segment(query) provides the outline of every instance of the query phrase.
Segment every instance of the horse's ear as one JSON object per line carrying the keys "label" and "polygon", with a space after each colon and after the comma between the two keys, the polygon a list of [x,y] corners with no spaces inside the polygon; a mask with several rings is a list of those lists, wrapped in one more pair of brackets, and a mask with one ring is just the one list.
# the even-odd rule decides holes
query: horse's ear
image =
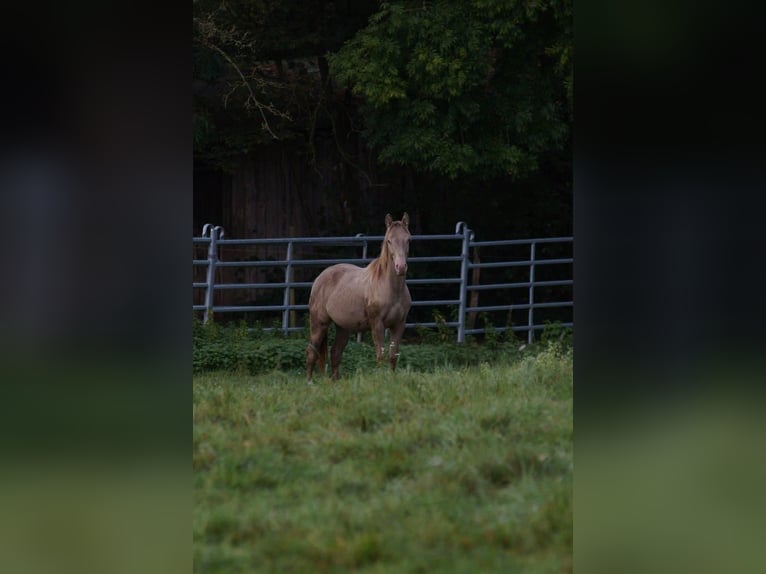
{"label": "horse's ear", "polygon": [[392,224],[393,221],[391,216],[390,213],[385,215],[385,222],[386,228],[389,228]]}
{"label": "horse's ear", "polygon": [[404,212],[404,213],[401,220],[402,223],[405,228],[408,229],[409,219],[407,212]]}

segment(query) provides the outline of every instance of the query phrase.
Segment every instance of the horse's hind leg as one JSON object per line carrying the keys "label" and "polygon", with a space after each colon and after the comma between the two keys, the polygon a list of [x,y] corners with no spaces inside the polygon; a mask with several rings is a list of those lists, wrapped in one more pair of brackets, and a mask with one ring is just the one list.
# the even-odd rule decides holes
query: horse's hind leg
{"label": "horse's hind leg", "polygon": [[350,335],[350,331],[347,330],[340,327],[336,324],[336,330],[335,339],[330,353],[331,357],[332,371],[332,378],[336,381],[339,377],[339,367],[344,349],[348,342]]}
{"label": "horse's hind leg", "polygon": [[319,321],[311,321],[310,332],[310,341],[307,347],[307,358],[306,362],[307,374],[307,382],[311,382],[313,373],[314,366],[319,359],[319,367],[321,371],[324,366],[324,360],[322,357],[323,351],[326,356],[326,341],[328,324],[323,324]]}

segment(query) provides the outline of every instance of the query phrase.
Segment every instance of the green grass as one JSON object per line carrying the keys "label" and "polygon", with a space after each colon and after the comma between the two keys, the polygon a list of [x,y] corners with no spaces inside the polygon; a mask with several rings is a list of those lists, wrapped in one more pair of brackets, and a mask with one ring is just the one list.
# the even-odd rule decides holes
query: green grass
{"label": "green grass", "polygon": [[194,377],[194,572],[381,572],[402,573],[572,572],[572,353],[552,346],[545,351],[516,358],[510,363],[418,372],[405,368],[393,374],[383,369],[357,369],[335,383],[323,377],[308,386],[300,373],[275,371],[267,374],[202,373]]}

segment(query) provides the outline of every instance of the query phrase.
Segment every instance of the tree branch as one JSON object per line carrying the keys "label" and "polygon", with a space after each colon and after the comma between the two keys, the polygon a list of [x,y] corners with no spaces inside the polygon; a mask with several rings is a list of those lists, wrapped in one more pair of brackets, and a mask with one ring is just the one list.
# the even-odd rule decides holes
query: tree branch
{"label": "tree branch", "polygon": [[238,82],[231,82],[233,88],[223,96],[224,107],[228,104],[229,98],[240,88],[244,87],[248,93],[244,103],[245,109],[257,108],[262,120],[262,128],[270,134],[276,140],[280,139],[272,129],[267,118],[266,113],[292,121],[291,115],[278,109],[272,104],[265,104],[259,100],[251,84],[253,81],[263,89],[267,86],[277,88],[282,87],[276,84],[272,84],[260,78],[248,78],[230,54],[210,38],[215,37],[231,42],[240,49],[250,47],[250,44],[237,37],[234,29],[227,31],[220,30],[212,19],[212,15],[205,18],[193,18],[199,32],[196,39],[201,45],[221,56],[234,71],[239,78]]}

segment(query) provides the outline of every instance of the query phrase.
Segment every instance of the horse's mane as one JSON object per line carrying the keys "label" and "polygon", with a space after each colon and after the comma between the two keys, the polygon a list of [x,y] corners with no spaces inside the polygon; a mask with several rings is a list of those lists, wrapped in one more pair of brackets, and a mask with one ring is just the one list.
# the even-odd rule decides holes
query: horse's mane
{"label": "horse's mane", "polygon": [[390,261],[390,256],[387,241],[384,239],[381,246],[381,252],[378,258],[372,261],[368,266],[370,274],[374,280],[379,280],[387,274]]}

